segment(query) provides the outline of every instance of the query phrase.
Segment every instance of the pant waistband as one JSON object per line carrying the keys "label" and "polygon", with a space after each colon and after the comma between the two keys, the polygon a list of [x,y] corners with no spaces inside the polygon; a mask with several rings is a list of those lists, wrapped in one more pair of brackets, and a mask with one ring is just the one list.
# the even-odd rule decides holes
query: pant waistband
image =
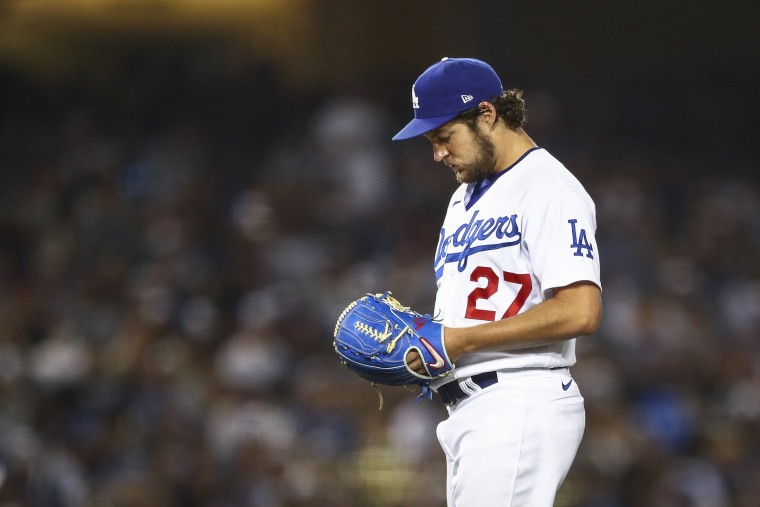
{"label": "pant waistband", "polygon": [[[471,395],[462,389],[458,380],[455,380],[442,385],[437,388],[437,393],[442,402],[447,406],[451,406],[455,404],[460,400]],[[484,389],[499,382],[498,375],[496,371],[481,373],[468,378],[482,389]],[[554,370],[567,369],[567,367],[557,367],[553,368],[549,368],[549,370]],[[545,368],[536,368],[540,370]]]}
{"label": "pant waistband", "polygon": [[[436,391],[445,406],[449,406],[453,405],[469,395],[462,390],[457,380],[442,385]],[[486,372],[469,377],[471,380],[482,389],[498,383],[498,376],[496,372]]]}

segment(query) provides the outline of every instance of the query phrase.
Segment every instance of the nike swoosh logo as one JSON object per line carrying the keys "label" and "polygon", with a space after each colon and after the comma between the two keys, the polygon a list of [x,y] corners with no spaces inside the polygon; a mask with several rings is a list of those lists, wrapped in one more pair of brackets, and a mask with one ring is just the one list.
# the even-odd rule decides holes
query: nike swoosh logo
{"label": "nike swoosh logo", "polygon": [[573,381],[572,378],[571,380],[567,382],[567,384],[566,385],[563,381],[562,386],[563,391],[567,391],[571,385]]}
{"label": "nike swoosh logo", "polygon": [[441,354],[435,349],[432,344],[422,337],[421,336],[420,341],[423,345],[433,357],[434,361],[427,364],[431,367],[438,369],[444,367],[445,361]]}
{"label": "nike swoosh logo", "polygon": [[458,201],[454,201],[451,206],[453,207],[455,205],[461,203],[461,200],[456,200]]}

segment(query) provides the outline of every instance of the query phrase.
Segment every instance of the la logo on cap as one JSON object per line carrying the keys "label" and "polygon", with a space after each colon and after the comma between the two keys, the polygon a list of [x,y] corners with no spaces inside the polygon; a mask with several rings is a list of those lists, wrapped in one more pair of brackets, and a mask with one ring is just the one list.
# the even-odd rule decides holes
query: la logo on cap
{"label": "la logo on cap", "polygon": [[412,89],[412,105],[413,109],[419,109],[419,99],[416,95],[415,92],[415,88],[413,84]]}

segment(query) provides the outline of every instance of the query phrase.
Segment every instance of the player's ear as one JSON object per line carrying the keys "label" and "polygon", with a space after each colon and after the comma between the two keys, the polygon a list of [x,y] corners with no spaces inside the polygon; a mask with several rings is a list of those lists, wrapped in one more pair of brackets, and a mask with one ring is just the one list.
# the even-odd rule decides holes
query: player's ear
{"label": "player's ear", "polygon": [[496,122],[498,118],[496,112],[495,107],[490,102],[484,101],[478,105],[478,110],[481,118],[485,121],[487,126],[493,126]]}

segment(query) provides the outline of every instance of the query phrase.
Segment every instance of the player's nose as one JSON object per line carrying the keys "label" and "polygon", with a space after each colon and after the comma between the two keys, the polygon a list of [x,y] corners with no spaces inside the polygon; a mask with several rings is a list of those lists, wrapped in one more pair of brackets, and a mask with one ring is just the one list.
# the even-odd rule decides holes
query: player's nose
{"label": "player's nose", "polygon": [[437,162],[443,161],[445,157],[449,155],[448,151],[445,147],[441,146],[434,146],[434,160]]}

